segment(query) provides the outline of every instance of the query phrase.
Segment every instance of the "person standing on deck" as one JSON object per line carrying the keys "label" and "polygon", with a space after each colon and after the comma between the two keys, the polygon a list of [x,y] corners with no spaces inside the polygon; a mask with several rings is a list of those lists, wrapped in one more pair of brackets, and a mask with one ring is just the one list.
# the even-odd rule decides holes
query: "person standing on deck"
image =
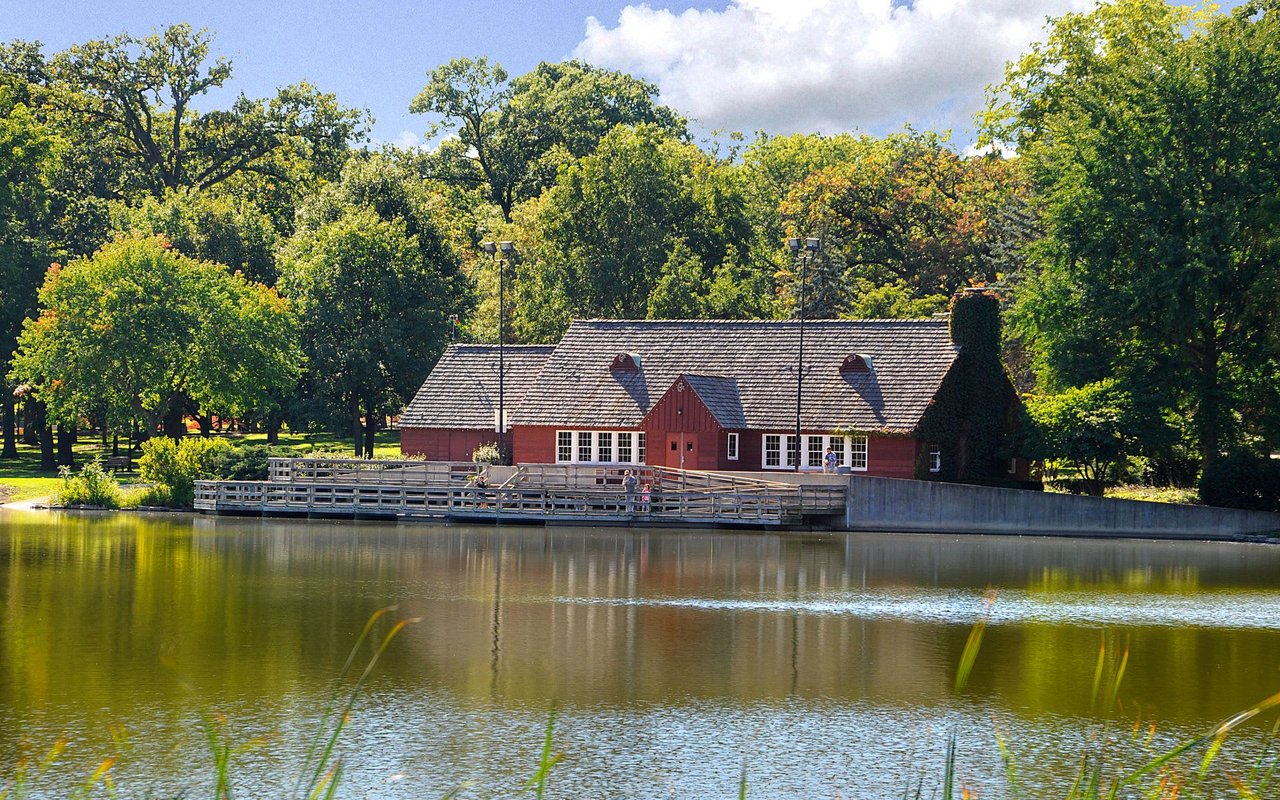
{"label": "person standing on deck", "polygon": [[623,483],[626,501],[626,512],[630,514],[634,513],[635,496],[637,485],[637,478],[631,469],[627,469],[624,474]]}
{"label": "person standing on deck", "polygon": [[824,454],[823,469],[824,473],[833,474],[837,472],[837,457],[832,447],[828,446]]}

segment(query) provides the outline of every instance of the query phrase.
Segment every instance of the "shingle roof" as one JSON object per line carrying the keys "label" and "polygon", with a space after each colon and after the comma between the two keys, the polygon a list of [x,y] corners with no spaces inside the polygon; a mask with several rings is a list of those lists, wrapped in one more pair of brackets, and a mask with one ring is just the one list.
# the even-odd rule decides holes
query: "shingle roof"
{"label": "shingle roof", "polygon": [[[512,425],[567,425],[635,427],[678,376],[717,376],[704,382],[704,402],[726,414],[725,380],[735,380],[743,429],[787,429],[794,426],[798,322],[749,321],[632,321],[590,320],[574,321],[513,416]],[[825,320],[805,322],[805,373],[801,422],[805,428],[819,430],[846,429],[910,433],[916,427],[959,351],[950,341],[947,319],[923,320]],[[853,352],[870,357],[875,368],[871,373],[840,375],[840,364]],[[641,370],[633,373],[610,372],[609,365],[619,352],[640,356]]]}
{"label": "shingle roof", "polygon": [[696,375],[684,375],[685,379],[691,389],[700,399],[721,426],[728,429],[739,429],[747,427],[746,420],[736,379],[718,376]]}
{"label": "shingle roof", "polygon": [[[401,427],[458,428],[494,428],[498,401],[498,375],[499,349],[497,345],[453,344],[447,347],[429,376],[401,416]],[[506,373],[503,389],[507,417],[511,421],[517,408],[555,347],[548,345],[506,345],[503,357]]]}

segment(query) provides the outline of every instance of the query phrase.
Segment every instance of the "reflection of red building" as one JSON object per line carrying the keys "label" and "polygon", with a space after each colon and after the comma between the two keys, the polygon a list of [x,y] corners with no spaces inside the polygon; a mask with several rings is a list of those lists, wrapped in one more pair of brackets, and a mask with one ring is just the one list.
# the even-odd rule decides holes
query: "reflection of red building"
{"label": "reflection of red building", "polygon": [[[828,446],[847,471],[890,477],[932,477],[956,454],[922,439],[919,431],[928,414],[954,414],[942,389],[958,370],[960,348],[951,341],[947,318],[923,320],[823,320],[806,322],[800,438],[796,437],[796,403],[799,326],[796,322],[732,321],[575,321],[555,347],[508,347],[506,389],[514,460],[519,463],[634,463],[698,469],[766,471],[790,469],[797,451],[803,469],[820,469]],[[497,346],[456,345],[449,348],[401,419],[403,452],[436,459],[465,460],[478,443],[496,440]],[[991,467],[992,476],[1026,480],[1027,465],[1019,460]],[[981,412],[1009,418],[1007,406]],[[1017,403],[1006,376],[1006,395]]]}

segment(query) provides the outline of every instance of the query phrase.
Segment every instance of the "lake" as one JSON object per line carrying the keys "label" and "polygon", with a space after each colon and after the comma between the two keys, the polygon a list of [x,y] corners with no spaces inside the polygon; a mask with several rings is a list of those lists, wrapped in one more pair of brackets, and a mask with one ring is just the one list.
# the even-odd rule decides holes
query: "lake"
{"label": "lake", "polygon": [[[485,797],[514,795],[537,767],[551,707],[556,706],[548,797],[736,798],[744,765],[751,798],[900,797],[919,786],[927,798],[940,786],[948,739],[955,735],[958,780],[982,798],[1005,798],[1008,788],[996,741],[1005,738],[1027,786],[1066,788],[1083,752],[1098,748],[1135,764],[1280,690],[1280,546],[940,535],[836,534],[468,526],[4,511],[0,526],[0,775],[11,772],[24,751],[38,756],[65,735],[67,750],[37,784],[36,797],[64,797],[108,756],[123,797],[210,795],[215,773],[202,718],[242,747],[230,771],[240,797],[286,797],[345,660],[372,613],[395,604],[391,618],[419,617],[392,641],[355,704],[338,746],[345,762],[339,798]],[[1263,745],[1275,713],[1251,724],[1223,750],[1222,769],[1240,769]],[[955,691],[956,670],[973,625],[983,614],[990,618],[968,685]],[[1114,704],[1106,688],[1124,665]],[[1101,646],[1104,681],[1094,691]]]}

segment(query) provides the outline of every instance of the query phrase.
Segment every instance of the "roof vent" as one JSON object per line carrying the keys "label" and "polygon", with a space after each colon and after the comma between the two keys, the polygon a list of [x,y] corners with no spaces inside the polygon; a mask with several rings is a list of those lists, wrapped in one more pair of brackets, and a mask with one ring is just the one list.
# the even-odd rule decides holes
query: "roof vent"
{"label": "roof vent", "polygon": [[620,353],[615,356],[612,361],[610,367],[610,371],[615,373],[622,372],[640,372],[640,356],[626,353]]}
{"label": "roof vent", "polygon": [[842,363],[839,370],[841,375],[867,374],[873,372],[874,368],[872,359],[869,355],[858,354],[854,353],[847,356]]}

